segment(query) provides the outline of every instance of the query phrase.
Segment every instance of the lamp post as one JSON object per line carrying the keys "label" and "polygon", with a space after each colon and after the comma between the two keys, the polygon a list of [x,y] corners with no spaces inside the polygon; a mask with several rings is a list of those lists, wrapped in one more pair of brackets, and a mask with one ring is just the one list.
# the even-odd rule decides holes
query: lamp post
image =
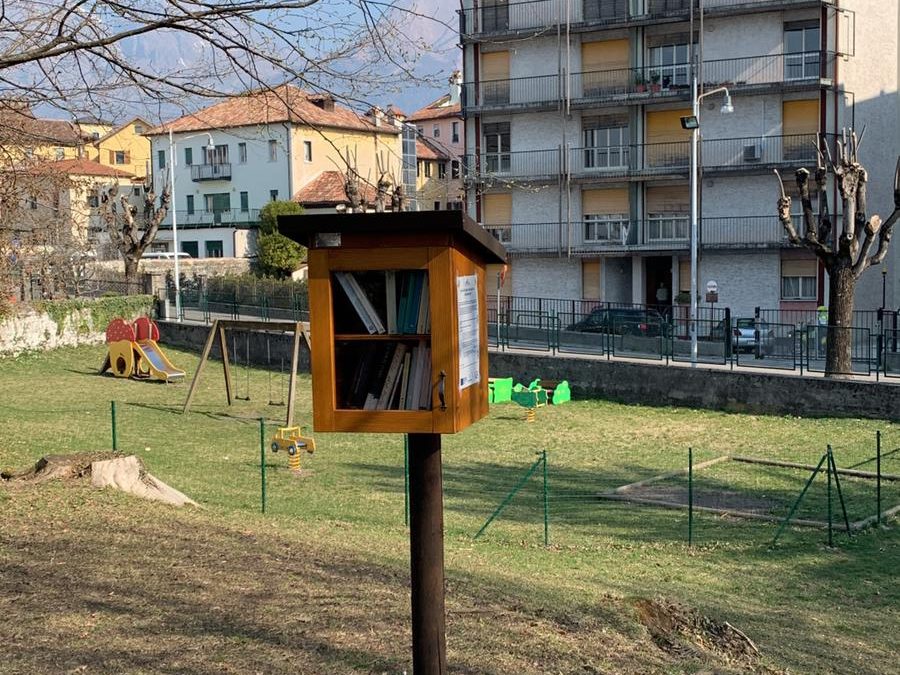
{"label": "lamp post", "polygon": [[[174,258],[175,298],[176,321],[180,322],[182,317],[181,310],[179,253],[178,249],[176,203],[175,192],[175,171],[176,161],[175,144],[171,127],[169,133],[169,168],[170,190],[170,207],[172,218],[172,223]],[[210,133],[204,132],[209,142],[207,149],[212,152],[216,149]],[[180,140],[188,140],[202,134],[195,134]]]}
{"label": "lamp post", "polygon": [[725,99],[721,109],[722,114],[733,113],[732,101],[727,87],[720,87],[698,95],[698,81],[695,73],[692,79],[692,115],[681,118],[682,128],[692,131],[690,162],[690,197],[691,219],[690,245],[691,257],[691,273],[690,292],[691,298],[690,311],[691,367],[696,367],[698,358],[698,300],[698,252],[699,230],[699,173],[700,101],[709,96],[724,92]]}

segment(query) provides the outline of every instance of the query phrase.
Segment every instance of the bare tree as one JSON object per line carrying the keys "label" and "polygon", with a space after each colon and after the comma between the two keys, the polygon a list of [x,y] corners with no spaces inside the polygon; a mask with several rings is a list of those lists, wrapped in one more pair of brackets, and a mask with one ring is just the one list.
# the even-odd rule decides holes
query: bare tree
{"label": "bare tree", "polygon": [[154,240],[160,225],[167,215],[170,199],[168,186],[161,193],[158,206],[156,196],[151,186],[147,185],[143,189],[144,207],[140,211],[130,200],[127,195],[119,195],[119,184],[114,184],[105,191],[101,198],[101,213],[111,240],[124,260],[124,277],[130,293],[136,292],[138,267],[144,252]]}
{"label": "bare tree", "polygon": [[[777,172],[780,185],[778,215],[791,243],[809,248],[821,260],[829,276],[828,327],[826,337],[826,375],[833,376],[851,373],[853,308],[856,283],[868,267],[882,263],[887,254],[894,225],[900,216],[900,157],[894,176],[894,210],[886,220],[875,214],[868,215],[867,191],[868,173],[859,160],[859,150],[862,138],[853,130],[844,130],[837,142],[834,160],[825,138],[821,140],[816,170],[813,179],[819,209],[818,216],[814,212],[810,187],[810,172],[804,168],[797,169],[795,177],[803,211],[804,235],[800,236],[791,216],[792,199],[785,192],[784,184]],[[833,231],[832,217],[829,213],[826,191],[830,173],[836,181],[842,204],[841,232]]]}

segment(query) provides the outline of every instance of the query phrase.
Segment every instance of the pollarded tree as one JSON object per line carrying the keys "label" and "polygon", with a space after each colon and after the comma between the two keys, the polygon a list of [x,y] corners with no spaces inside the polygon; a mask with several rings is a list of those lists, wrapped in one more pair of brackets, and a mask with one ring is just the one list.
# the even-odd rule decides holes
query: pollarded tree
{"label": "pollarded tree", "polygon": [[149,186],[145,186],[143,211],[130,201],[127,195],[119,195],[119,184],[113,184],[101,197],[101,213],[111,240],[124,259],[124,275],[130,293],[135,292],[139,262],[144,252],[154,240],[160,225],[167,215],[170,200],[168,185],[161,193],[158,205],[155,193]]}
{"label": "pollarded tree", "polygon": [[[800,236],[794,224],[791,212],[792,199],[786,193],[780,175],[781,193],[778,202],[778,215],[791,243],[809,248],[821,260],[829,276],[829,299],[825,370],[827,377],[851,373],[853,308],[856,283],[867,268],[883,261],[887,255],[894,225],[900,216],[900,157],[894,176],[894,210],[886,220],[875,214],[869,215],[867,195],[868,172],[859,161],[860,139],[853,130],[844,130],[836,145],[836,158],[833,159],[826,140],[822,139],[813,181],[819,208],[818,214],[814,213],[810,185],[810,173],[806,168],[797,169],[795,176],[803,211],[804,235]],[[830,174],[836,180],[842,204],[840,232],[833,230],[832,216],[828,212],[826,189]]]}

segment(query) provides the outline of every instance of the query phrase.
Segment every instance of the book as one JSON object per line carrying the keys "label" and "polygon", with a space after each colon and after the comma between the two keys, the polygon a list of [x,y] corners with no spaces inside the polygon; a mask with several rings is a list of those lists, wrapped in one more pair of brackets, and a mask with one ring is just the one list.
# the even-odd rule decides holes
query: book
{"label": "book", "polygon": [[423,274],[417,271],[410,272],[410,291],[408,301],[408,311],[406,315],[406,322],[403,328],[403,332],[409,334],[415,334],[417,328],[422,292]]}
{"label": "book", "polygon": [[362,308],[373,324],[377,333],[382,334],[386,333],[385,327],[366,292],[364,291],[355,275],[351,272],[335,273],[338,274],[343,274],[345,278],[351,286],[359,301]]}
{"label": "book", "polygon": [[407,350],[404,358],[399,395],[397,406],[398,409],[402,409],[406,408],[406,403],[412,357],[411,351]]}
{"label": "book", "polygon": [[375,359],[378,345],[375,343],[366,343],[359,349],[357,366],[352,379],[348,393],[345,399],[347,406],[354,408],[363,408],[366,399],[368,380],[373,360]]}
{"label": "book", "polygon": [[351,282],[349,273],[343,272],[335,272],[334,276],[338,281],[344,292],[354,308],[369,334],[373,334],[378,332],[378,327],[365,309],[361,300]]}
{"label": "book", "polygon": [[377,355],[373,360],[373,364],[365,391],[375,399],[375,405],[377,405],[386,379],[390,368],[396,345],[393,343],[378,343]]}
{"label": "book", "polygon": [[421,381],[420,396],[417,408],[431,410],[432,395],[431,368],[431,352],[430,347],[422,347],[423,351],[421,371]]}
{"label": "book", "polygon": [[420,344],[414,347],[413,354],[411,371],[410,372],[405,409],[412,410],[418,409],[418,403],[420,395],[421,385],[421,377],[420,373],[422,360],[422,354],[423,346]]}
{"label": "book", "polygon": [[378,400],[376,409],[381,410],[387,409],[391,400],[399,374],[400,369],[406,349],[406,345],[402,343],[397,343],[392,355],[389,367],[382,386]]}
{"label": "book", "polygon": [[388,270],[385,274],[386,288],[385,297],[386,295],[386,308],[387,330],[388,334],[395,334],[398,332],[397,327],[397,286],[396,282],[397,272]]}
{"label": "book", "polygon": [[420,295],[420,299],[418,311],[418,318],[415,333],[419,334],[423,334],[427,332],[427,323],[430,304],[429,297],[429,286],[427,273],[422,274],[422,286]]}

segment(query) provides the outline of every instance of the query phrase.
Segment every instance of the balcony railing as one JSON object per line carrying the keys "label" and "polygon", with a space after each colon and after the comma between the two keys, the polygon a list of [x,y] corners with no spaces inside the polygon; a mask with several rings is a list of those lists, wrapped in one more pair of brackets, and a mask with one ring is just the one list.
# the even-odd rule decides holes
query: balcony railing
{"label": "balcony railing", "polygon": [[[223,210],[212,210],[176,211],[178,229],[217,227],[236,227],[253,225],[259,223],[259,209],[253,209],[243,210],[239,209],[227,209]],[[164,229],[171,229],[171,218],[168,218],[160,227]]]}
{"label": "balcony railing", "polygon": [[[503,180],[544,180],[566,174],[575,179],[593,180],[686,175],[690,167],[690,141],[567,148],[491,153],[464,156],[466,179],[472,181]],[[783,167],[794,168],[815,162],[817,134],[702,140],[701,162],[704,173],[752,173]]]}
{"label": "balcony railing", "polygon": [[[625,221],[624,227],[616,226],[608,228],[598,228],[592,224],[576,221],[571,222],[523,223],[483,226],[490,232],[514,255],[563,255],[567,254],[580,255],[595,253],[633,251],[671,251],[688,250],[690,241],[690,220],[688,214],[665,214],[647,219]],[[700,246],[709,249],[781,248],[790,246],[785,233],[776,215],[766,216],[736,216],[703,218],[700,224]],[[800,218],[795,218],[795,225],[802,226]]]}
{"label": "balcony railing", "polygon": [[[567,20],[574,31],[619,26],[631,22],[659,18],[687,19],[691,0],[514,0],[509,2],[479,3],[479,7],[460,10],[460,34],[464,40],[537,30],[546,31],[558,24],[565,24]],[[704,0],[704,10],[707,15],[722,15],[733,13],[803,6],[814,6],[826,0]]]}
{"label": "balcony railing", "polygon": [[[745,93],[773,87],[783,87],[792,89],[812,87],[833,79],[835,55],[829,52],[804,52],[704,61],[702,75],[705,89],[727,85],[733,93]],[[569,83],[571,102],[577,107],[605,104],[618,105],[625,103],[645,104],[664,99],[688,99],[690,95],[690,65],[686,63],[572,73]],[[554,74],[465,83],[463,89],[464,108],[468,112],[555,107],[565,96],[565,78]]]}
{"label": "balcony railing", "polygon": [[226,180],[231,180],[232,174],[231,163],[216,163],[214,164],[200,164],[191,166],[191,177],[193,181]]}

